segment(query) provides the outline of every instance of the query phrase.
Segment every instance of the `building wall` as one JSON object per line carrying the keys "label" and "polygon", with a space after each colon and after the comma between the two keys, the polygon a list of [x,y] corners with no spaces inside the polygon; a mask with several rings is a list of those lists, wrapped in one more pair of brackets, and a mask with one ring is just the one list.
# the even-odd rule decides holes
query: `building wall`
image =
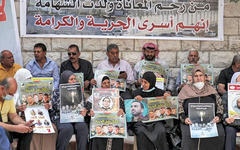
{"label": "building wall", "polygon": [[[187,55],[189,49],[198,49],[200,53],[200,63],[209,63],[213,64],[214,68],[214,76],[218,75],[220,70],[230,65],[233,57],[235,55],[239,52],[240,48],[240,0],[224,0],[224,41],[194,41],[172,40],[149,40],[127,39],[100,39],[78,38],[20,38],[21,42],[22,53],[23,59],[23,63],[25,66],[27,62],[33,58],[33,47],[35,43],[40,42],[46,44],[48,50],[46,55],[56,61],[58,65],[62,62],[68,58],[66,50],[70,44],[77,44],[81,51],[81,58],[86,59],[92,62],[94,69],[102,60],[106,59],[106,53],[105,55],[107,44],[114,43],[118,45],[120,49],[120,57],[129,62],[133,67],[136,62],[140,60],[141,56],[141,48],[145,42],[152,42],[157,44],[160,50],[159,57],[164,60],[169,64],[172,76],[176,76],[180,66],[183,63],[187,63]],[[20,0],[15,0],[16,12],[17,14],[18,24],[19,26],[20,14]]]}

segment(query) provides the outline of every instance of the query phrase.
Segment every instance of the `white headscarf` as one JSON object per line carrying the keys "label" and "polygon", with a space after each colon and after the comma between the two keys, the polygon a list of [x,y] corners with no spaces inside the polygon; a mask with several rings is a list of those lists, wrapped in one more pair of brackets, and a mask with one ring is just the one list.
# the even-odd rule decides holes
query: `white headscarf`
{"label": "white headscarf", "polygon": [[231,79],[231,83],[233,83],[234,84],[238,82],[236,81],[238,77],[239,75],[240,77],[240,72],[235,72],[232,77]]}
{"label": "white headscarf", "polygon": [[101,87],[102,81],[105,76],[107,77],[109,76],[102,74],[104,75],[99,75],[96,80],[97,84],[96,83],[96,88],[103,88]]}
{"label": "white headscarf", "polygon": [[15,73],[14,77],[17,82],[18,86],[17,92],[14,94],[14,102],[16,106],[19,106],[20,104],[19,95],[20,97],[20,85],[19,87],[20,82],[26,81],[26,80],[31,78],[32,76],[29,70],[25,69],[26,68],[22,68],[20,69]]}
{"label": "white headscarf", "polygon": [[[109,76],[102,74],[104,75],[101,75],[97,76],[96,83],[96,88],[103,88],[101,86],[103,78],[106,76],[108,77]],[[89,101],[91,104],[93,100],[93,95],[92,95],[86,100]]]}

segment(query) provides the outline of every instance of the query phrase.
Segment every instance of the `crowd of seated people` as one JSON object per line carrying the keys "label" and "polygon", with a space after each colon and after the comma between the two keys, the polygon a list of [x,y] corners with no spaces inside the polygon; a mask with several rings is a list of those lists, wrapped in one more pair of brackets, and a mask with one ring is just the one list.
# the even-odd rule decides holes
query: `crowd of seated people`
{"label": "crowd of seated people", "polygon": [[[93,96],[87,94],[91,93],[93,88],[111,88],[110,77],[106,75],[94,77],[94,73],[92,65],[89,61],[80,58],[81,53],[78,46],[73,44],[68,47],[67,52],[69,58],[65,61],[61,63],[60,67],[51,59],[46,56],[47,50],[46,46],[42,43],[36,43],[33,48],[34,58],[23,68],[19,65],[14,63],[13,55],[10,50],[2,50],[0,54],[0,103],[1,113],[0,118],[1,140],[0,150],[10,150],[14,138],[18,138],[17,150],[66,150],[72,135],[76,134],[77,150],[84,150],[88,149],[97,150],[123,150],[123,146],[124,142],[122,138],[97,138],[89,139],[89,118],[94,117],[95,114],[92,108]],[[202,150],[234,150],[236,145],[236,134],[240,129],[240,125],[235,118],[228,116],[228,101],[227,97],[228,83],[240,83],[240,56],[236,55],[234,57],[231,66],[221,71],[215,87],[210,83],[204,69],[198,63],[200,57],[197,50],[190,50],[187,57],[188,63],[194,65],[189,76],[192,82],[181,83],[181,70],[177,75],[175,83],[166,80],[170,79],[168,64],[163,60],[158,57],[160,52],[157,45],[153,43],[145,43],[142,48],[142,56],[140,61],[136,63],[133,69],[127,61],[120,59],[119,54],[119,47],[115,44],[109,44],[106,51],[107,59],[103,61],[97,66],[97,70],[119,71],[118,78],[126,80],[126,90],[119,93],[120,97],[119,104],[120,108],[118,114],[119,116],[123,116],[126,111],[124,105],[124,100],[129,99],[135,99],[136,107],[144,98],[164,96],[178,96],[179,113],[179,119],[174,121],[174,125],[179,125],[181,144],[178,148],[169,139],[168,133],[169,129],[165,120],[145,123],[133,117],[134,122],[128,123],[129,134],[136,136],[137,150],[165,150],[177,148],[185,150],[199,149]],[[33,77],[53,77],[53,93],[51,98],[47,95],[39,92],[37,98],[26,98],[26,103],[34,103],[35,99],[45,101],[44,106],[48,110],[55,133],[49,134],[41,134],[33,133],[34,125],[32,121],[24,121],[24,112],[27,106],[19,100],[20,90],[20,83]],[[77,81],[75,73],[82,73],[83,77],[84,99],[87,101],[78,113],[85,117],[85,122],[60,123],[60,97],[59,84],[75,84]],[[215,115],[212,122],[216,124],[218,136],[209,138],[191,138],[189,126],[192,122],[188,115],[189,107],[191,103],[210,103],[214,105]],[[141,68],[145,62],[152,62],[160,64],[166,73],[160,77],[164,77],[164,87],[160,88],[156,83],[156,75],[154,71],[141,72]],[[162,108],[159,108],[155,113],[160,117]],[[164,111],[169,111],[169,116],[173,113],[170,107]],[[68,105],[62,107],[62,110],[69,110]],[[108,124],[108,130],[115,128],[110,124]],[[167,81],[172,85],[166,85]],[[139,104],[139,111],[141,108],[141,104]],[[76,103],[76,107],[80,106]]]}

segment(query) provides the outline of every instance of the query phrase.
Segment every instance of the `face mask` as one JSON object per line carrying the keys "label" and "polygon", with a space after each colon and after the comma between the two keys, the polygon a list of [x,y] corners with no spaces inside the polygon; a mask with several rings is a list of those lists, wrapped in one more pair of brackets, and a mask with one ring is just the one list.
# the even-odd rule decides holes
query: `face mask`
{"label": "face mask", "polygon": [[204,82],[197,82],[193,84],[194,86],[200,90],[201,89],[204,87]]}
{"label": "face mask", "polygon": [[1,97],[5,100],[12,100],[13,98],[13,96],[12,96],[8,94],[9,95],[6,95],[5,97]]}

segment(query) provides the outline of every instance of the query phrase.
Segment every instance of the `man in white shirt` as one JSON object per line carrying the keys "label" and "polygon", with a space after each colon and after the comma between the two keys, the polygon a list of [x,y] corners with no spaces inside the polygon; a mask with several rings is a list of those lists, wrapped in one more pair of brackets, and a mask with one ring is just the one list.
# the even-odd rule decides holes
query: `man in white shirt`
{"label": "man in white shirt", "polygon": [[126,79],[127,83],[132,84],[134,81],[133,72],[131,67],[129,63],[126,61],[119,58],[119,47],[115,44],[110,44],[109,46],[108,44],[106,55],[107,53],[108,59],[102,62],[97,66],[97,70],[111,70],[120,71],[120,74],[118,78],[121,78]]}

